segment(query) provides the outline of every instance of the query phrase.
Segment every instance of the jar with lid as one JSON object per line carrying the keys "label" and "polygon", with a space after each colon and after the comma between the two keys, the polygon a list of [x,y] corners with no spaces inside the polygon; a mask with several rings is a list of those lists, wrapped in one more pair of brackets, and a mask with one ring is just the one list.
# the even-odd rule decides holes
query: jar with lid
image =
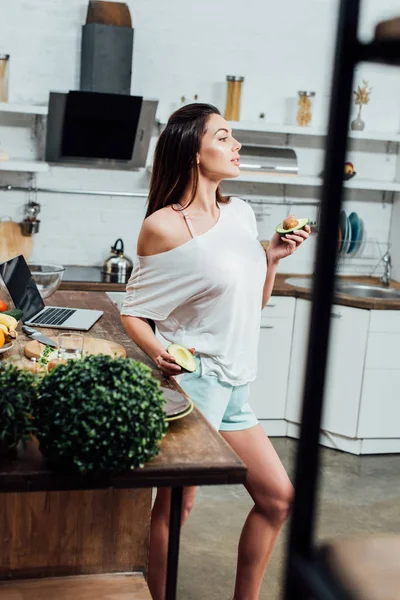
{"label": "jar with lid", "polygon": [[240,108],[241,100],[242,84],[245,78],[241,76],[232,76],[230,75],[226,77],[227,83],[226,105],[225,110],[224,116],[226,120],[231,121],[240,121]]}
{"label": "jar with lid", "polygon": [[298,106],[296,119],[298,126],[307,126],[311,123],[312,117],[313,104],[313,100],[315,96],[315,92],[311,91],[298,91]]}
{"label": "jar with lid", "polygon": [[10,55],[6,54],[0,54],[0,102],[8,102],[8,89],[9,67],[9,63]]}

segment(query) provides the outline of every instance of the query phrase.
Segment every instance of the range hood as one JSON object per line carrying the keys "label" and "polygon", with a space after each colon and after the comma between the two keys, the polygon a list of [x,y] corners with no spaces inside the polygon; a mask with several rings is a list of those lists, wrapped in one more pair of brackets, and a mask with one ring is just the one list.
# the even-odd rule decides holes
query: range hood
{"label": "range hood", "polygon": [[240,154],[241,159],[240,164],[241,171],[248,171],[257,172],[265,174],[294,175],[298,175],[298,164],[296,152],[291,148],[279,146],[270,146],[254,143],[249,143],[243,142]]}
{"label": "range hood", "polygon": [[151,137],[155,123],[155,118],[158,101],[130,95],[131,83],[133,40],[134,33],[128,6],[122,3],[89,0],[86,22],[82,27],[80,70],[80,91],[50,92],[47,126],[45,156],[47,162],[122,169],[133,169],[145,166]]}
{"label": "range hood", "polygon": [[141,97],[122,94],[82,91],[72,91],[68,93],[54,92],[50,93],[47,123],[45,160],[50,163],[66,163],[84,166],[95,166],[99,168],[133,169],[145,166],[149,146],[154,124],[158,101]]}

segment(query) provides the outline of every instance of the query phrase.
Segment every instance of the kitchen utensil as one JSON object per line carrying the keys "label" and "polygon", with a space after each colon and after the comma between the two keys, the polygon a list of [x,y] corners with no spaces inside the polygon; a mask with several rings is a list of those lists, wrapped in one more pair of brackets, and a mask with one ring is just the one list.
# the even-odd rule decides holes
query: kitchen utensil
{"label": "kitchen utensil", "polygon": [[19,223],[12,221],[10,217],[2,217],[0,220],[0,262],[4,262],[21,254],[24,256],[25,260],[28,260],[33,251],[33,241],[32,237],[27,237],[23,235],[21,227]]}
{"label": "kitchen utensil", "polygon": [[38,341],[42,344],[51,346],[57,349],[58,345],[54,340],[53,340],[47,336],[33,328],[25,325],[23,325],[22,328],[23,332],[34,340]]}
{"label": "kitchen utensil", "polygon": [[11,349],[13,345],[13,343],[11,342],[9,342],[5,344],[0,348],[0,354],[5,352]]}
{"label": "kitchen utensil", "polygon": [[227,83],[226,105],[225,110],[224,116],[226,120],[235,121],[240,121],[240,108],[241,98],[242,84],[245,78],[241,76],[232,76],[230,75],[226,77]]}
{"label": "kitchen utensil", "polygon": [[351,231],[351,242],[347,252],[349,255],[354,253],[358,248],[358,244],[360,233],[360,220],[356,212],[352,212],[349,216],[349,220]]}
{"label": "kitchen utensil", "polygon": [[8,91],[9,69],[10,55],[6,54],[0,54],[0,102],[8,102]]}
{"label": "kitchen utensil", "polygon": [[112,255],[104,262],[102,273],[110,277],[110,280],[124,283],[128,281],[133,268],[133,263],[129,256],[124,255],[124,246],[123,241],[120,237],[111,248]]}
{"label": "kitchen utensil", "polygon": [[101,1],[95,0],[90,0],[87,13],[86,23],[94,23],[127,27],[132,28],[132,23],[129,8],[126,4],[118,2]]}
{"label": "kitchen utensil", "polygon": [[28,267],[41,295],[43,299],[50,297],[55,292],[59,286],[65,269],[62,265],[48,264],[42,264],[28,263]]}
{"label": "kitchen utensil", "polygon": [[[92,355],[105,354],[111,356],[115,356],[126,357],[126,351],[124,347],[115,342],[103,339],[84,336],[84,355]],[[41,356],[44,348],[42,344],[36,340],[31,340],[24,346],[24,353],[27,358],[35,358],[38,360]],[[57,341],[53,338],[53,342],[57,344]]]}
{"label": "kitchen utensil", "polygon": [[59,334],[58,339],[58,358],[66,360],[71,359],[77,359],[82,357],[84,349],[84,338],[83,334],[75,332],[72,333],[68,332],[64,332]]}

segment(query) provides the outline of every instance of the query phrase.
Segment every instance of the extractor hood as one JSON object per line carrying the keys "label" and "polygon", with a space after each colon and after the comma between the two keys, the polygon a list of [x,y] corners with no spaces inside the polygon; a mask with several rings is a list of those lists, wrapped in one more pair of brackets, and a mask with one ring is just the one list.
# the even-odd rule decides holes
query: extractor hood
{"label": "extractor hood", "polygon": [[298,175],[298,166],[297,157],[295,151],[291,148],[280,146],[271,146],[254,143],[249,143],[243,142],[240,154],[240,165],[241,171],[248,171],[257,172],[265,174],[294,175]]}
{"label": "extractor hood", "polygon": [[155,123],[155,117],[158,101],[130,94],[131,82],[133,39],[133,30],[128,6],[118,2],[101,2],[97,0],[90,0],[86,21],[82,28],[81,50],[80,57],[81,66],[80,91],[50,92],[47,126],[45,157],[47,162],[122,169],[131,169],[145,166],[151,137]]}
{"label": "extractor hood", "polygon": [[47,123],[45,160],[50,163],[68,163],[106,168],[131,169],[145,166],[151,136],[154,124],[158,101],[129,95],[82,91],[71,91],[67,93],[55,92],[50,93]]}

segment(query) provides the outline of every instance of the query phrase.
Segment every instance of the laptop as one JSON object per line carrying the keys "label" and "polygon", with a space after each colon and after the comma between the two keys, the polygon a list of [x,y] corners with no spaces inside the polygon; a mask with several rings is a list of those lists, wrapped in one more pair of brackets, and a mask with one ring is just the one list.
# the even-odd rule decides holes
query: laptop
{"label": "laptop", "polygon": [[16,308],[23,312],[22,323],[35,326],[88,331],[98,319],[103,315],[103,311],[50,306],[45,305],[27,264],[23,256],[20,255],[0,264],[0,274]]}

